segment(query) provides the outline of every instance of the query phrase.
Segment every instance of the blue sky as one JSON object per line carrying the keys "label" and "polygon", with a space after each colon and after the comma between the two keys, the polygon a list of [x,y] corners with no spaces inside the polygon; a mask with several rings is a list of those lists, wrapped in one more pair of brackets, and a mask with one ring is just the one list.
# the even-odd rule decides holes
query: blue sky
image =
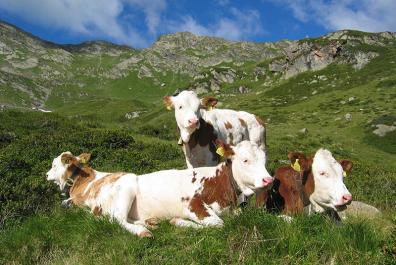
{"label": "blue sky", "polygon": [[244,0],[202,0],[198,1],[188,0],[9,0],[0,0],[0,19],[17,26],[43,39],[59,43],[77,43],[88,40],[106,40],[120,44],[124,44],[138,48],[144,48],[149,46],[162,34],[183,31],[189,31],[195,34],[221,37],[229,40],[266,41],[276,41],[282,39],[297,39],[320,36],[329,32],[342,29],[354,29],[371,32],[386,31],[396,31],[396,0]]}

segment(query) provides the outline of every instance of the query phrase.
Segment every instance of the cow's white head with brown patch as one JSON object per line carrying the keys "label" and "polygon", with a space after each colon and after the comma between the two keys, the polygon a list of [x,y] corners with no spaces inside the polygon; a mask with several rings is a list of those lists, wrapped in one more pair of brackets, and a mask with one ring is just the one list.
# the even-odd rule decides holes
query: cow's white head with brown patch
{"label": "cow's white head with brown patch", "polygon": [[64,189],[68,179],[74,174],[74,171],[81,167],[81,165],[88,162],[90,158],[90,154],[84,153],[76,157],[71,152],[67,151],[68,152],[64,152],[53,160],[51,168],[46,174],[47,181],[52,181],[56,183],[62,191]]}
{"label": "cow's white head with brown patch", "polygon": [[266,187],[273,182],[273,177],[268,172],[266,168],[266,155],[264,151],[258,147],[258,145],[250,141],[245,140],[237,144],[236,146],[232,146],[225,144],[220,141],[216,141],[217,146],[221,147],[224,151],[222,151],[225,158],[231,160],[232,166],[233,177],[238,186],[245,195],[248,196],[253,194],[255,190]]}
{"label": "cow's white head with brown patch", "polygon": [[352,162],[345,160],[339,161],[335,160],[330,151],[323,149],[319,149],[314,156],[312,164],[312,172],[315,184],[315,188],[310,198],[313,208],[317,212],[322,212],[329,208],[338,211],[343,210],[347,204],[351,203],[352,200],[352,196],[343,181],[344,176],[352,169]]}
{"label": "cow's white head with brown patch", "polygon": [[175,116],[176,120],[183,142],[188,142],[192,133],[199,128],[200,124],[200,117],[201,119],[200,109],[210,107],[216,106],[217,100],[213,98],[205,98],[200,100],[197,95],[194,91],[189,91],[185,90],[174,96],[168,96],[164,97],[164,103],[168,109],[174,108],[175,112]]}

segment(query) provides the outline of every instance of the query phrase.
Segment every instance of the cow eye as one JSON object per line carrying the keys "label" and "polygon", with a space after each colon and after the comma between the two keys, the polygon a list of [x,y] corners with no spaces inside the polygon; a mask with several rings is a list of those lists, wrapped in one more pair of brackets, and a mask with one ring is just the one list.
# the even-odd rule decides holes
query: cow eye
{"label": "cow eye", "polygon": [[326,172],[325,171],[321,171],[318,173],[322,176],[325,176],[326,174]]}
{"label": "cow eye", "polygon": [[246,159],[242,162],[247,163],[249,161]]}
{"label": "cow eye", "polygon": [[179,106],[179,109],[182,109],[182,106]]}

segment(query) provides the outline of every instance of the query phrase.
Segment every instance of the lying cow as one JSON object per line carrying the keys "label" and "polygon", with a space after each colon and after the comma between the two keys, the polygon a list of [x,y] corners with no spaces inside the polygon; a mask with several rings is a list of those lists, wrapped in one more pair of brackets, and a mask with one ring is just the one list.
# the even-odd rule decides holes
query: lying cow
{"label": "lying cow", "polygon": [[164,97],[164,103],[168,109],[175,108],[175,115],[178,128],[181,138],[181,142],[186,159],[187,168],[192,168],[206,166],[214,166],[218,164],[220,160],[219,156],[216,152],[214,141],[218,139],[230,145],[235,145],[244,140],[249,140],[257,144],[261,150],[265,150],[266,146],[265,137],[265,129],[263,121],[258,117],[252,114],[242,111],[237,111],[226,109],[212,109],[219,102],[214,98],[205,98],[201,101],[195,92],[191,91],[183,91],[177,95]]}
{"label": "lying cow", "polygon": [[[54,159],[51,170],[47,174],[47,179],[55,181],[62,190],[69,179],[74,179],[70,192],[71,199],[74,204],[89,207],[94,214],[105,214],[115,219],[127,230],[141,237],[152,236],[148,228],[159,220],[167,219],[177,226],[201,227],[206,226],[222,226],[223,222],[218,215],[231,206],[235,205],[239,194],[252,195],[256,189],[264,187],[273,180],[265,168],[266,157],[264,151],[255,144],[248,141],[243,141],[234,147],[218,142],[220,152],[227,160],[214,167],[206,167],[183,170],[166,170],[138,176],[132,174],[118,173],[114,174],[98,172],[81,163],[84,156],[75,157],[69,152],[63,153],[58,157]],[[135,220],[131,223],[127,220]]]}
{"label": "lying cow", "polygon": [[257,196],[256,202],[258,206],[264,205],[269,211],[291,215],[299,214],[308,211],[308,213],[319,212],[326,212],[338,220],[339,220],[337,212],[344,210],[348,204],[352,202],[352,196],[346,187],[343,182],[343,177],[349,173],[353,165],[351,161],[346,160],[336,161],[328,150],[323,149],[319,149],[313,158],[307,158],[303,153],[292,152],[288,154],[291,165],[279,167],[275,173],[275,179],[272,189],[263,191]]}

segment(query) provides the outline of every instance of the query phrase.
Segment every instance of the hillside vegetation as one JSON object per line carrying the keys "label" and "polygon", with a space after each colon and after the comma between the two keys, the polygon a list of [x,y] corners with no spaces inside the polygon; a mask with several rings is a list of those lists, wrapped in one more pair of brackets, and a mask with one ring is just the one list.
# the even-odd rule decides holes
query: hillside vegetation
{"label": "hillside vegetation", "polygon": [[[336,32],[320,38],[272,43],[241,43],[183,33],[161,37],[151,48],[140,50],[99,42],[62,46],[42,41],[7,24],[1,24],[0,39],[0,235],[0,264],[130,264],[141,263],[232,264],[236,263],[311,264],[395,264],[396,254],[396,131],[391,129],[396,126],[396,38],[390,33],[373,34],[351,31]],[[267,168],[272,172],[286,161],[288,151],[302,151],[311,155],[320,147],[329,148],[337,159],[350,159],[354,161],[353,173],[344,180],[355,199],[378,207],[384,215],[376,219],[352,218],[339,225],[322,216],[298,216],[291,224],[250,205],[239,216],[225,215],[225,228],[196,230],[176,228],[164,221],[155,232],[153,239],[138,239],[105,218],[95,218],[85,210],[60,208],[61,196],[57,186],[44,180],[53,158],[68,150],[77,155],[83,152],[92,152],[92,168],[105,171],[126,171],[141,174],[163,169],[185,167],[184,157],[177,143],[178,137],[173,113],[162,106],[162,97],[180,89],[194,89],[201,95],[214,95],[220,99],[219,107],[246,110],[262,117],[267,122],[268,161]],[[54,113],[33,112],[31,107],[50,110]]]}

